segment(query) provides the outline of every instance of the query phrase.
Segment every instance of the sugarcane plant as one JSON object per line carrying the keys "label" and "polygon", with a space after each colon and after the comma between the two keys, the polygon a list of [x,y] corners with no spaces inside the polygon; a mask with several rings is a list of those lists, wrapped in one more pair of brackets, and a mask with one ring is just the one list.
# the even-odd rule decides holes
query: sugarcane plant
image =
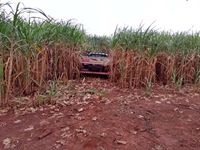
{"label": "sugarcane plant", "polygon": [[[66,83],[70,79],[80,77],[79,71],[81,66],[78,56],[76,52],[81,50],[86,42],[86,34],[83,25],[77,23],[73,20],[63,21],[58,21],[47,15],[40,9],[26,7],[20,3],[17,4],[15,10],[10,3],[1,4],[0,11],[0,37],[1,41],[0,46],[1,54],[0,52],[1,64],[1,79],[0,83],[3,88],[1,95],[1,104],[8,105],[11,94],[18,95],[28,95],[34,91],[36,87],[39,87],[44,84],[49,80],[55,80],[59,79],[64,81]],[[37,14],[38,17],[33,16]]]}
{"label": "sugarcane plant", "polygon": [[[20,8],[21,4],[19,2],[14,10],[11,6],[9,2],[3,5],[7,7],[11,10],[9,14],[4,11],[5,10],[1,11],[1,15],[3,14],[7,14],[4,19],[5,20],[1,21],[2,27],[1,33],[2,43],[2,48],[3,48],[1,52],[2,54],[2,58],[3,62],[7,62],[6,63],[4,71],[5,91],[5,97],[3,101],[3,105],[8,105],[10,96],[11,88],[12,85],[15,79],[14,78],[20,75],[19,71],[13,78],[14,66],[13,61],[17,58],[18,52],[23,53],[26,57],[27,59],[30,52],[30,47],[32,43],[30,38],[31,34],[30,31],[31,25],[30,21],[25,23],[22,17],[24,14],[38,13],[44,16],[44,17],[48,18],[48,16],[41,10],[32,8],[24,7]],[[27,66],[29,65],[29,61],[30,60],[26,59]],[[29,76],[29,74],[26,75]]]}
{"label": "sugarcane plant", "polygon": [[[89,51],[96,51],[109,53],[110,60],[109,75],[109,80],[116,83],[121,87],[125,88],[146,87],[147,91],[151,90],[151,85],[156,82],[162,82],[164,85],[174,83],[179,90],[183,84],[195,84],[199,83],[200,69],[200,32],[191,32],[190,30],[183,32],[161,31],[154,26],[154,22],[145,28],[142,22],[138,28],[128,27],[116,27],[115,31],[112,35],[108,36],[87,35],[82,24],[77,23],[76,20],[71,19],[67,21],[58,21],[47,15],[40,9],[26,7],[19,2],[14,9],[10,3],[0,3],[0,85],[1,89],[0,96],[0,105],[8,105],[11,95],[29,95],[49,83],[48,81],[62,81],[62,83],[67,85],[69,79],[76,79],[80,77],[81,64],[79,59],[79,55]],[[39,17],[33,16],[37,13]],[[176,67],[176,73],[174,70]],[[54,93],[54,90],[50,92]]]}
{"label": "sugarcane plant", "polygon": [[[194,33],[189,30],[184,32],[160,31],[154,27],[153,23],[144,30],[144,24],[140,24],[138,30],[132,27],[128,27],[120,28],[117,26],[111,40],[111,46],[113,50],[111,56],[110,74],[110,78],[111,82],[116,82],[122,87],[138,87],[143,85],[147,81],[158,82],[162,82],[164,85],[174,83],[179,90],[183,84],[194,83],[196,79],[196,76],[199,76],[200,64],[200,60],[199,56],[200,52],[200,36],[199,32]],[[173,80],[175,75],[174,68],[176,68],[176,81]]]}

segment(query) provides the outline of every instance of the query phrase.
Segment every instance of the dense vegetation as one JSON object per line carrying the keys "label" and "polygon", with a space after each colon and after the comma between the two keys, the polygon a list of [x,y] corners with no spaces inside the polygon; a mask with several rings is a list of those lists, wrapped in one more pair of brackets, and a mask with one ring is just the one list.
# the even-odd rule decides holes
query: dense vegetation
{"label": "dense vegetation", "polygon": [[[200,85],[200,32],[191,33],[187,32],[164,32],[156,30],[152,23],[147,29],[144,29],[142,24],[136,29],[130,27],[116,28],[114,35],[107,36],[87,35],[85,30],[81,24],[77,23],[73,20],[63,21],[58,21],[45,14],[42,10],[38,9],[25,7],[19,3],[14,9],[9,3],[0,3],[0,85],[1,89],[0,96],[0,105],[7,105],[12,96],[29,95],[40,88],[43,89],[48,81],[62,81],[62,83],[67,84],[68,80],[81,77],[79,72],[81,65],[79,61],[78,54],[83,54],[88,51],[99,51],[109,53],[111,58],[109,81],[118,83],[119,86],[127,88],[144,86],[150,89],[151,83],[158,82],[165,84],[174,84],[179,88],[185,83]],[[33,16],[37,13],[39,17]],[[24,16],[30,16],[25,18]]]}

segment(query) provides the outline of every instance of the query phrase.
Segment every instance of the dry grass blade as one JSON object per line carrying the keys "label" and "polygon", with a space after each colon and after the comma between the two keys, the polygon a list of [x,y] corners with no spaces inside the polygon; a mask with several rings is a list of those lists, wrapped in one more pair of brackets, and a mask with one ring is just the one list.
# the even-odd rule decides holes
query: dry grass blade
{"label": "dry grass blade", "polygon": [[111,57],[110,72],[110,78],[111,82],[117,82],[120,86],[121,87],[125,88],[130,87],[135,87],[146,86],[147,83],[145,83],[151,79],[153,80],[150,80],[154,82],[157,80],[155,79],[156,75],[155,73],[156,67],[155,67],[157,59],[155,58],[150,58],[149,60],[148,54],[144,53],[143,55],[138,54],[136,51],[126,51],[122,49],[115,49],[112,53]]}
{"label": "dry grass blade", "polygon": [[163,52],[159,52],[156,57],[157,57],[156,68],[156,77],[158,81],[162,81],[164,85],[165,85],[171,82],[171,78],[173,73],[174,66],[174,62],[175,60],[173,56],[169,56],[167,53]]}

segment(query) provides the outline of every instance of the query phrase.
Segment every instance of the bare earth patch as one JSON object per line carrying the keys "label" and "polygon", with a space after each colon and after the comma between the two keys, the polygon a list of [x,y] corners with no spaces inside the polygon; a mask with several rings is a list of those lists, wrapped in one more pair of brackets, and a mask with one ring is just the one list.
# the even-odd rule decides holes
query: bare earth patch
{"label": "bare earth patch", "polygon": [[104,91],[105,93],[88,92],[84,94],[63,93],[57,98],[56,105],[47,105],[35,108],[31,107],[27,107],[15,109],[14,108],[8,111],[4,110],[0,110],[0,149],[27,150],[47,150],[51,149],[74,150],[141,150],[141,149],[148,150],[200,150],[200,95],[194,91],[191,87],[183,87],[179,93],[175,92],[173,88],[168,86],[153,85],[150,93],[145,95],[145,89],[121,89],[111,83],[107,80],[95,78],[87,78],[84,80],[73,81],[76,91],[91,90],[95,90]]}

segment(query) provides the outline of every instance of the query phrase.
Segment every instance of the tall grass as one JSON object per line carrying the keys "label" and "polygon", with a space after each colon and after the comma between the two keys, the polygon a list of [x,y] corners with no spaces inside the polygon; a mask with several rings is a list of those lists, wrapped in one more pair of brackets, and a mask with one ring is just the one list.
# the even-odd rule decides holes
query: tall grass
{"label": "tall grass", "polygon": [[[79,71],[81,65],[79,61],[78,55],[75,51],[79,51],[86,39],[85,31],[81,25],[76,23],[71,20],[64,22],[59,22],[51,18],[45,14],[42,10],[33,8],[22,7],[19,2],[14,10],[9,3],[0,5],[11,9],[9,14],[3,9],[1,9],[1,13],[0,23],[1,27],[0,31],[1,45],[1,56],[3,67],[4,78],[1,86],[5,86],[5,97],[1,96],[2,104],[8,105],[10,99],[12,95],[20,95],[24,94],[28,95],[36,90],[38,86],[41,87],[46,81],[54,79],[54,80],[58,79],[63,80],[65,84],[68,79],[75,78],[79,77]],[[46,18],[42,20],[38,17],[23,18],[24,15],[30,15],[36,13]]]}
{"label": "tall grass", "polygon": [[102,36],[92,35],[88,35],[87,38],[87,43],[88,45],[86,50],[89,52],[94,51],[99,52],[110,53],[111,51],[111,47],[110,42],[111,44],[111,38],[107,36]]}
{"label": "tall grass", "polygon": [[3,96],[4,98],[4,92],[3,79],[4,81],[3,76],[3,62],[1,56],[0,57],[0,105],[1,107]]}
{"label": "tall grass", "polygon": [[200,38],[199,33],[195,33],[189,34],[189,32],[182,32],[178,33],[168,32],[160,32],[150,25],[147,29],[143,29],[142,23],[138,29],[130,27],[119,28],[117,27],[114,34],[112,38],[111,45],[113,49],[111,60],[110,75],[110,79],[112,82],[116,82],[122,87],[137,87],[147,85],[146,81],[158,82],[160,81],[164,84],[168,84],[172,83],[172,76],[175,69],[177,70],[177,80],[182,79],[184,84],[194,84],[199,76],[200,64]]}
{"label": "tall grass", "polygon": [[[111,59],[109,76],[111,82],[117,82],[120,87],[146,87],[151,82],[161,82],[164,84],[174,84],[173,80],[177,81],[181,80],[183,84],[195,84],[200,82],[200,32],[192,33],[188,31],[184,32],[172,32],[160,31],[154,27],[154,22],[145,29],[142,23],[138,28],[128,27],[116,28],[115,32],[110,36],[87,35],[82,25],[73,20],[63,21],[58,21],[45,14],[42,10],[33,8],[28,8],[18,3],[14,9],[10,3],[0,3],[0,85],[1,89],[0,96],[0,105],[8,105],[12,96],[25,95],[29,95],[45,85],[48,80],[62,80],[65,84],[70,79],[79,78],[81,66],[78,55],[79,53],[84,54],[85,52],[94,51],[109,53]],[[34,17],[36,13],[42,17]],[[173,75],[176,69],[176,76]],[[27,19],[23,16],[29,16]]]}

